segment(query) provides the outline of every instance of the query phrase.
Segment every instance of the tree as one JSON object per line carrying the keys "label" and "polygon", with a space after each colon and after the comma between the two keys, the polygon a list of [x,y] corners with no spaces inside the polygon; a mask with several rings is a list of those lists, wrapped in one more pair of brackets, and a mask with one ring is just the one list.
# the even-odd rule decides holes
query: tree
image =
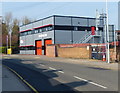
{"label": "tree", "polygon": [[13,13],[8,12],[10,13],[6,13],[3,19],[2,26],[2,45],[5,46],[6,46],[6,41],[7,43],[6,39],[7,41],[6,37],[8,37],[6,36],[10,34],[10,30],[11,31],[12,39],[11,45],[13,46],[17,46],[16,45],[18,46],[18,40],[19,28],[19,20],[17,18],[13,19],[12,14]]}
{"label": "tree", "polygon": [[12,45],[15,46],[19,46],[19,42],[18,44],[19,38],[19,20],[18,19],[14,19],[13,22],[12,35]]}
{"label": "tree", "polygon": [[24,25],[30,23],[32,21],[26,16],[25,15],[22,19],[22,25]]}
{"label": "tree", "polygon": [[13,18],[13,26],[12,31],[12,35],[18,35],[19,31],[19,25],[20,21],[19,20],[15,18],[14,20]]}
{"label": "tree", "polygon": [[2,45],[2,16],[0,16],[0,48]]}
{"label": "tree", "polygon": [[4,22],[6,25],[7,32],[9,33],[13,26],[13,23],[12,14],[13,13],[10,12],[6,13],[6,14],[4,18]]}

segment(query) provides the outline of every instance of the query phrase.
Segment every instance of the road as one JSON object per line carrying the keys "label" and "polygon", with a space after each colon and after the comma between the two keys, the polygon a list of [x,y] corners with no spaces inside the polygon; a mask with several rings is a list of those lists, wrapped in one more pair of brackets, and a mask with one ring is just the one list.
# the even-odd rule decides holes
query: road
{"label": "road", "polygon": [[57,62],[53,61],[53,62],[48,61],[44,61],[36,57],[32,57],[32,58],[28,56],[27,57],[23,56],[19,56],[15,57],[7,56],[8,57],[3,57],[3,64],[13,69],[18,73],[28,82],[33,86],[39,91],[71,91],[75,90],[82,91],[118,91],[118,71],[111,70],[109,69],[105,69],[88,66],[77,64],[73,64],[61,62]]}

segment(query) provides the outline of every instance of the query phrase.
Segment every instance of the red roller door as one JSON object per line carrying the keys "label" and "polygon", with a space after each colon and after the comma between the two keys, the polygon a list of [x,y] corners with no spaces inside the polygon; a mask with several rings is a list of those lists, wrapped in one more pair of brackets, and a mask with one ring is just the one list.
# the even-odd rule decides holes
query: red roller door
{"label": "red roller door", "polygon": [[36,55],[42,55],[42,41],[36,41]]}

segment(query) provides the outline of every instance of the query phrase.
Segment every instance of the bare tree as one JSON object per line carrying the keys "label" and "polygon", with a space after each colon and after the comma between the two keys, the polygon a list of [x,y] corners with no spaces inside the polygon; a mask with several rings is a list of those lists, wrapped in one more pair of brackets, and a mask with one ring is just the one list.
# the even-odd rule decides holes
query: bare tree
{"label": "bare tree", "polygon": [[9,33],[12,28],[13,24],[12,14],[13,13],[10,12],[6,13],[6,14],[4,18],[4,23],[6,24],[6,28],[8,32]]}
{"label": "bare tree", "polygon": [[16,18],[13,20],[13,25],[15,25],[19,26],[20,21]]}
{"label": "bare tree", "polygon": [[10,12],[6,13],[6,14],[4,18],[4,23],[6,24],[6,28],[9,35],[10,47],[11,49],[11,39],[12,35],[11,37],[12,33],[13,23],[12,14],[13,13]]}
{"label": "bare tree", "polygon": [[2,16],[0,16],[0,48],[2,45]]}
{"label": "bare tree", "polygon": [[32,21],[26,16],[25,15],[22,19],[22,25],[30,23]]}
{"label": "bare tree", "polygon": [[2,16],[0,16],[0,35],[2,31]]}

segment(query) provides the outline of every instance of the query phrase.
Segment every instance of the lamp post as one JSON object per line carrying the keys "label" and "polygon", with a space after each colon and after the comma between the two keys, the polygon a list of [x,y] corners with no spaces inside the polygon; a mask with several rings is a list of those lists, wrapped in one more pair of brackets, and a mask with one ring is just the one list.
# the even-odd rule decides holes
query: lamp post
{"label": "lamp post", "polygon": [[7,49],[7,55],[8,53],[8,34],[6,37]]}
{"label": "lamp post", "polygon": [[107,45],[107,63],[110,63],[110,58],[109,45],[109,31],[108,18],[108,3],[107,2],[109,1],[106,0],[106,15],[107,19],[106,20],[106,27],[107,39],[106,37],[107,41],[106,39],[107,43],[106,41]]}
{"label": "lamp post", "polygon": [[10,39],[10,50],[11,48],[11,32],[12,34],[11,28],[9,33]]}
{"label": "lamp post", "polygon": [[10,56],[12,51],[11,46],[11,40],[12,30],[13,26],[12,25],[9,29],[9,33],[10,45],[9,50],[10,48]]}

